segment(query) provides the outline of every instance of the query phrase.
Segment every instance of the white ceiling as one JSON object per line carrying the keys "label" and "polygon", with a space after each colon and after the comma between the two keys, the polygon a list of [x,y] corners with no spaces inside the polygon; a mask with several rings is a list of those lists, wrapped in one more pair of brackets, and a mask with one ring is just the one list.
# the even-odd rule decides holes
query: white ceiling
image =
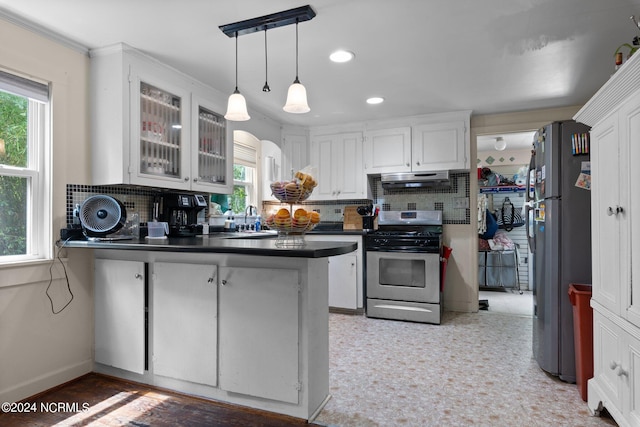
{"label": "white ceiling", "polygon": [[[628,17],[640,14],[640,0],[273,0],[0,0],[0,12],[34,23],[89,48],[125,42],[225,92],[232,93],[234,86],[234,40],[224,35],[217,26],[310,4],[317,13],[315,19],[299,24],[300,54],[300,80],[307,88],[311,112],[300,116],[282,112],[287,89],[295,77],[295,25],[268,31],[270,94],[261,91],[265,80],[263,31],[239,37],[239,87],[247,100],[251,114],[261,112],[283,123],[310,126],[372,120],[458,110],[473,110],[473,114],[497,113],[583,104],[613,73],[614,50],[640,33]],[[345,48],[356,53],[355,61],[344,64],[330,63],[328,56],[335,48]],[[383,96],[387,102],[374,106],[365,104],[365,99],[371,95]]]}

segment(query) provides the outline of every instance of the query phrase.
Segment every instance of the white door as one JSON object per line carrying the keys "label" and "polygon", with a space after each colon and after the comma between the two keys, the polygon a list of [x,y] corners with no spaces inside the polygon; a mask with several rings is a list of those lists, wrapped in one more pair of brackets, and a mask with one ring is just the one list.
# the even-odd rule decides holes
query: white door
{"label": "white door", "polygon": [[94,267],[95,281],[94,301],[95,307],[95,362],[141,374],[145,372],[145,278],[144,263],[140,262],[115,260],[95,259]]}
{"label": "white door", "polygon": [[592,246],[592,259],[598,261],[593,263],[593,298],[615,314],[621,315],[621,288],[626,286],[621,285],[624,275],[621,271],[621,256],[620,247],[622,240],[627,237],[621,234],[621,224],[622,216],[616,213],[616,207],[620,206],[620,177],[619,173],[620,167],[618,133],[618,115],[614,114],[591,130],[592,218],[592,232],[594,244]]}
{"label": "white door", "polygon": [[217,265],[156,262],[153,266],[152,312],[153,336],[153,370],[155,374],[213,386],[217,385]]}
{"label": "white door", "polygon": [[299,274],[298,270],[279,269],[219,267],[219,326],[220,388],[232,392],[297,404],[299,399],[298,357],[299,305]]}
{"label": "white door", "polygon": [[357,288],[356,284],[357,276],[357,256],[354,254],[345,254],[329,258],[329,307],[357,310]]}

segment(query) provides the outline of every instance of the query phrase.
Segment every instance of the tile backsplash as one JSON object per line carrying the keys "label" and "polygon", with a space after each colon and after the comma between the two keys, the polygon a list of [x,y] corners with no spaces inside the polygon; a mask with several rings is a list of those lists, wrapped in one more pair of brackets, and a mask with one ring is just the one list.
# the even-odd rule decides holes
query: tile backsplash
{"label": "tile backsplash", "polygon": [[[312,210],[320,213],[323,222],[343,222],[343,208],[348,205],[360,205],[375,204],[380,205],[382,210],[438,210],[443,211],[443,224],[470,224],[469,192],[470,176],[468,172],[450,173],[451,186],[442,188],[418,188],[387,190],[382,188],[380,176],[369,176],[369,183],[372,193],[372,199],[335,200],[323,201],[306,201],[295,205],[308,210]],[[267,214],[275,211],[284,205],[276,201],[265,201],[262,208]]]}

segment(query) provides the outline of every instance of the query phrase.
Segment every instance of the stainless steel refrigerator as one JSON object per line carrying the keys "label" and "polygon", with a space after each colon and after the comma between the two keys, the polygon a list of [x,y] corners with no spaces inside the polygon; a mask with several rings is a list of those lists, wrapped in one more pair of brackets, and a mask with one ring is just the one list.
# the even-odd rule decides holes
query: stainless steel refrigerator
{"label": "stainless steel refrigerator", "polygon": [[576,382],[572,307],[568,295],[570,283],[591,283],[591,224],[589,179],[590,175],[588,133],[590,127],[571,121],[551,123],[538,131],[534,138],[527,193],[528,227],[527,233],[533,258],[533,292],[534,308],[533,331],[533,354],[541,368],[567,382]]}

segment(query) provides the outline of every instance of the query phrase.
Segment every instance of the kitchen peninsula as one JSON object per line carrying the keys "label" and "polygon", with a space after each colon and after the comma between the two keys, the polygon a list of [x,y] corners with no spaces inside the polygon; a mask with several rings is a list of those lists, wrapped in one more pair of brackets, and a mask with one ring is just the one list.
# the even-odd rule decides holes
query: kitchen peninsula
{"label": "kitchen peninsula", "polygon": [[232,239],[209,237],[190,237],[155,240],[85,241],[69,241],[64,246],[74,250],[95,249],[95,358],[94,371],[199,396],[311,420],[315,418],[329,398],[328,321],[328,257],[356,251],[357,244],[349,242],[307,242],[303,247],[278,247],[276,238]]}

